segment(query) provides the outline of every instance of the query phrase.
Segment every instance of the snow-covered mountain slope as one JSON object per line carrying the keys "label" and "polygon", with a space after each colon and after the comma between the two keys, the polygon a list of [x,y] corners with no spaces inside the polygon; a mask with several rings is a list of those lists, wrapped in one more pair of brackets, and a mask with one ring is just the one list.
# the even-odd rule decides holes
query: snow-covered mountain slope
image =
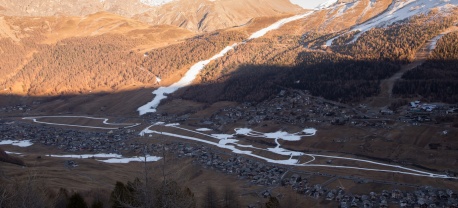
{"label": "snow-covered mountain slope", "polygon": [[322,7],[320,8],[327,7],[324,5],[332,5],[332,2],[336,2],[339,0],[290,0],[291,3],[298,5],[305,9],[316,9]]}
{"label": "snow-covered mountain slope", "polygon": [[147,5],[152,6],[160,6],[171,2],[172,1],[174,0],[141,0],[139,1]]}
{"label": "snow-covered mountain slope", "polygon": [[[336,32],[348,29],[355,25],[360,24],[382,13],[388,8],[392,1],[392,0],[340,0],[333,4],[327,4],[329,7],[314,11],[314,13],[307,18],[302,20],[294,25],[288,33],[292,33],[297,35],[301,35],[308,32],[327,33]],[[334,2],[333,0],[328,2]]]}
{"label": "snow-covered mountain slope", "polygon": [[[365,32],[373,28],[385,27],[419,14],[425,14],[431,11],[436,10],[440,11],[439,14],[445,14],[452,11],[458,4],[458,0],[394,0],[386,11],[375,17],[361,24],[353,26],[349,32],[358,32],[355,36],[351,42],[355,41]],[[340,37],[338,36],[327,41],[326,44],[327,46],[331,46],[334,39]]]}
{"label": "snow-covered mountain slope", "polygon": [[337,3],[339,1],[337,0],[327,0],[327,1],[317,6],[316,9],[322,9],[327,8]]}

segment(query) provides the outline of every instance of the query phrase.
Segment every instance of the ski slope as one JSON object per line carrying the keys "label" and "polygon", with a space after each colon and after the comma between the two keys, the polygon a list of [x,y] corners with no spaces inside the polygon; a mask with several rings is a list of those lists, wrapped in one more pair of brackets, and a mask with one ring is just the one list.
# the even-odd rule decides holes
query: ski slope
{"label": "ski slope", "polygon": [[[363,33],[373,28],[379,28],[388,26],[400,21],[407,19],[413,16],[421,14],[425,14],[436,8],[442,12],[446,12],[458,5],[458,0],[395,0],[389,7],[386,11],[372,19],[369,20],[361,24],[355,26],[348,32],[344,34],[346,34],[351,32],[358,31],[354,38],[349,43],[355,42]],[[341,35],[328,39],[325,44],[327,46],[332,46],[332,41],[341,36]]]}
{"label": "ski slope", "polygon": [[179,89],[186,86],[190,85],[204,67],[212,61],[222,57],[227,53],[235,48],[239,44],[243,43],[250,40],[262,37],[270,31],[278,29],[284,25],[290,22],[298,20],[307,17],[314,12],[306,12],[308,13],[293,16],[288,18],[282,19],[269,26],[258,31],[254,33],[246,40],[240,43],[235,43],[230,46],[228,46],[218,53],[209,59],[201,61],[193,65],[179,81],[167,87],[160,87],[151,93],[155,95],[153,100],[142,106],[137,109],[140,115],[143,115],[148,113],[152,113],[156,112],[156,109],[162,100],[167,98],[167,95],[173,93]]}

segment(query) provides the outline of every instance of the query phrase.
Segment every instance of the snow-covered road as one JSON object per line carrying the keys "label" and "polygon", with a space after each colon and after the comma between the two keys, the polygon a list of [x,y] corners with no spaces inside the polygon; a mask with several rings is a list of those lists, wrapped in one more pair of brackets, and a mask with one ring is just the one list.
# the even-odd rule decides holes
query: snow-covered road
{"label": "snow-covered road", "polygon": [[[35,117],[24,117],[23,119],[27,120],[31,120],[36,123],[46,124],[51,125],[65,126],[74,127],[89,128],[98,129],[113,130],[121,128],[131,128],[140,125],[140,123],[110,123],[108,122],[109,118],[100,118],[85,116],[39,116]],[[68,124],[60,123],[56,123],[39,121],[40,118],[82,118],[96,120],[102,120],[103,125],[113,126],[117,126],[115,127],[101,127],[97,126],[79,125]]]}
{"label": "snow-covered road", "polygon": [[[199,131],[180,127],[179,124],[166,124],[162,122],[158,122],[143,130],[140,134],[140,136],[144,136],[148,134],[156,134],[178,138],[200,142],[215,146],[221,148],[230,150],[237,154],[241,154],[264,160],[270,163],[294,166],[309,167],[321,167],[370,171],[402,174],[414,176],[418,176],[434,178],[449,178],[458,179],[457,177],[451,177],[447,175],[428,172],[405,167],[399,165],[395,165],[377,162],[369,160],[338,156],[315,154],[310,154],[302,152],[287,150],[281,147],[279,140],[292,141],[298,141],[303,137],[315,135],[316,130],[312,128],[304,129],[303,131],[291,134],[289,133],[280,131],[271,133],[264,133],[245,128],[236,128],[234,134],[206,134]],[[236,135],[242,135],[252,137],[257,137],[270,139],[274,139],[277,146],[274,148],[260,148],[249,145],[242,145],[237,143],[240,140],[234,139]],[[350,166],[323,164],[314,164],[317,158],[344,160],[356,162],[361,166],[367,165],[370,166],[377,166],[380,168],[369,168]],[[204,139],[170,132],[151,130],[155,126],[164,126],[178,129],[200,135],[209,139]],[[252,153],[257,150],[261,150],[270,152],[282,156],[289,156],[289,159],[283,160],[278,160],[265,157]],[[305,157],[303,156],[311,158],[305,162],[299,163],[299,157]],[[254,151],[247,150],[243,150],[240,148],[251,149]]]}

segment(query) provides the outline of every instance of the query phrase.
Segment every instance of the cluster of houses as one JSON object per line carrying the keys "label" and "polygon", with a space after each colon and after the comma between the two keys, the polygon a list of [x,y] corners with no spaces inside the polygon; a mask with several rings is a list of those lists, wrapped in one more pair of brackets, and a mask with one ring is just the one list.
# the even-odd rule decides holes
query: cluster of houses
{"label": "cluster of houses", "polygon": [[[286,177],[288,171],[285,167],[274,165],[264,162],[248,158],[231,153],[224,152],[201,145],[197,145],[186,143],[169,143],[165,144],[153,144],[150,149],[158,154],[166,146],[167,151],[175,153],[179,157],[188,157],[195,158],[195,163],[207,168],[215,170],[227,174],[236,175],[241,179],[250,181],[253,184],[271,187],[282,186],[289,186],[299,194],[319,200],[334,201],[340,208],[351,207],[387,207],[391,206],[402,207],[458,207],[458,199],[457,192],[450,190],[437,189],[429,186],[417,186],[415,191],[403,191],[396,189],[390,191],[384,190],[380,193],[370,192],[366,194],[354,194],[346,191],[344,187],[329,188],[327,186],[339,178],[352,180],[356,183],[362,183],[375,182],[370,180],[354,176],[337,177],[337,176],[324,173],[307,173],[304,178],[301,174],[293,173]],[[312,184],[308,179],[314,175],[317,175],[329,177],[329,180],[321,184]],[[263,189],[258,195],[262,197],[268,197],[272,195],[272,191]],[[388,184],[396,184],[390,183],[384,182]]]}
{"label": "cluster of houses", "polygon": [[438,107],[436,104],[433,104],[421,103],[421,101],[417,101],[419,100],[410,102],[410,105],[411,109],[419,109],[423,110],[427,112],[431,112]]}
{"label": "cluster of houses", "polygon": [[58,128],[48,125],[41,125],[18,121],[4,121],[0,126],[0,133],[3,140],[31,140],[32,143],[38,143],[49,146],[55,146],[60,149],[67,152],[78,152],[82,151],[87,152],[94,152],[98,153],[102,152],[107,153],[115,153],[119,154],[123,151],[129,151],[134,148],[126,143],[126,140],[135,135],[134,132],[126,130],[118,130],[107,132],[92,132],[80,131]]}
{"label": "cluster of houses", "polygon": [[152,144],[149,149],[156,155],[160,155],[164,148],[166,148],[167,152],[171,152],[175,153],[177,157],[190,157],[195,159],[194,162],[206,168],[213,169],[226,174],[237,175],[239,178],[249,180],[253,184],[269,186],[280,184],[281,176],[285,173],[286,169],[284,168],[245,157],[234,154],[216,150],[203,145],[196,145],[185,143],[168,143],[166,144]]}
{"label": "cluster of houses", "polygon": [[247,102],[235,107],[230,107],[221,109],[208,118],[201,121],[201,125],[208,125],[216,129],[222,125],[233,123],[242,120],[246,120],[248,125],[254,125],[262,123],[264,121],[273,121],[277,123],[286,123],[294,125],[299,125],[307,122],[337,125],[345,125],[351,118],[358,117],[358,113],[350,107],[345,105],[312,96],[305,91],[293,90],[283,90],[275,97],[259,103],[251,103]]}
{"label": "cluster of houses", "polygon": [[[327,188],[328,183],[318,184],[310,184],[308,179],[299,174],[294,174],[289,177],[285,177],[287,171],[285,167],[230,153],[208,147],[203,145],[175,142],[170,142],[166,144],[149,144],[147,150],[149,154],[160,155],[164,151],[174,154],[179,158],[184,157],[194,158],[194,162],[206,168],[212,169],[227,174],[236,175],[241,179],[246,180],[253,184],[271,187],[280,186],[289,186],[298,193],[303,195],[321,200],[335,201],[341,207],[385,207],[396,204],[401,207],[456,207],[458,202],[457,194],[451,190],[440,190],[429,187],[424,187],[412,192],[404,192],[397,190],[387,191],[377,194],[373,192],[361,195],[347,193],[344,188]],[[112,153],[133,152],[140,153],[144,151],[145,144],[138,142],[131,142],[127,140],[137,136],[132,131],[118,130],[106,133],[98,132],[88,132],[62,129],[50,126],[33,124],[15,121],[16,122],[5,122],[0,125],[0,132],[4,139],[28,139],[35,143],[55,146],[65,151],[72,152],[97,152]],[[77,163],[73,161],[66,161],[65,165],[71,168],[77,167]],[[262,196],[266,197],[270,196],[270,192],[263,192]],[[356,182],[365,180],[360,178],[351,178]],[[335,176],[328,175],[333,181]]]}
{"label": "cluster of houses", "polygon": [[404,112],[402,112],[398,120],[402,122],[406,122],[411,123],[415,125],[419,125],[420,123],[431,122],[435,122],[434,118],[437,117],[452,116],[458,114],[458,109],[456,106],[443,104],[435,104],[423,103],[420,101],[411,101],[408,107],[406,107]]}
{"label": "cluster of houses", "polygon": [[27,112],[31,110],[31,106],[23,105],[14,105],[12,106],[1,107],[0,109],[0,113],[20,113]]}
{"label": "cluster of houses", "polygon": [[329,201],[334,201],[338,203],[340,208],[359,207],[389,207],[393,206],[400,207],[458,207],[458,198],[457,193],[449,189],[444,190],[426,186],[417,187],[415,191],[402,191],[398,189],[394,189],[390,191],[384,190],[380,193],[371,192],[367,194],[353,194],[346,191],[344,187],[339,187],[331,189],[326,187],[328,182],[337,179],[334,178],[322,184],[309,184],[307,178],[303,178],[297,174],[293,174],[290,179],[286,179],[281,183],[291,185],[292,189],[298,193],[307,196],[318,199],[320,198]]}

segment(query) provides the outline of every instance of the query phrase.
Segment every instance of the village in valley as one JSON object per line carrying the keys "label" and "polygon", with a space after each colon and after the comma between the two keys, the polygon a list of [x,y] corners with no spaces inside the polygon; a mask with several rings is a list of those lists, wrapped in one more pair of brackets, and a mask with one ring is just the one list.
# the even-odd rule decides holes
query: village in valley
{"label": "village in valley", "polygon": [[[39,106],[38,102],[30,106],[21,105],[1,108],[0,113],[6,116],[0,118],[0,130],[3,141],[28,140],[34,145],[49,147],[56,153],[87,154],[109,153],[139,157],[139,162],[145,154],[159,156],[166,150],[176,158],[190,158],[196,166],[236,177],[243,182],[261,187],[255,192],[261,199],[273,196],[280,198],[284,196],[274,190],[278,187],[287,187],[303,197],[335,203],[340,207],[386,207],[393,205],[404,207],[452,207],[458,205],[457,191],[434,186],[385,180],[379,178],[356,176],[350,171],[348,175],[342,174],[335,174],[331,171],[315,171],[311,168],[304,168],[272,163],[245,155],[227,151],[201,143],[158,135],[139,135],[141,128],[158,122],[179,123],[187,128],[204,129],[218,133],[229,133],[227,129],[235,125],[241,125],[252,128],[272,128],[276,126],[288,129],[292,126],[317,128],[319,130],[334,126],[353,127],[368,129],[390,130],[399,125],[417,126],[432,125],[443,127],[442,135],[448,135],[452,124],[444,118],[457,114],[457,106],[436,103],[430,104],[414,100],[392,109],[377,109],[362,105],[352,106],[312,96],[307,91],[283,90],[280,93],[265,101],[258,103],[245,103],[225,107],[212,111],[205,118],[194,112],[175,114],[169,112],[146,114],[143,118],[143,127],[126,128],[122,127],[111,130],[82,128],[35,123],[22,118],[33,117],[34,107]],[[345,188],[341,181],[351,182],[356,185],[361,184],[379,184],[393,188],[379,191],[366,189],[362,192],[356,193]],[[432,150],[456,150],[456,143],[448,144],[439,141],[438,143],[428,143],[424,148]],[[64,159],[62,165],[72,169],[79,168],[80,158]],[[387,159],[381,162],[393,164],[412,165],[416,168],[424,168],[423,165]],[[456,181],[456,169],[439,173],[451,177],[443,180]],[[344,136],[333,139],[336,144],[347,142]],[[51,155],[51,153],[35,153],[40,160]],[[272,146],[270,142],[261,142],[255,145]],[[332,160],[325,160],[325,164],[333,165]],[[355,154],[351,157],[364,157],[364,154]],[[434,172],[441,171],[432,168],[425,170]],[[241,137],[236,137],[245,141],[254,141]],[[123,121],[127,119],[119,118],[111,120]],[[16,117],[7,115],[23,115],[24,117]],[[379,158],[367,157],[373,160],[379,160]],[[88,159],[97,159],[95,156]]]}

